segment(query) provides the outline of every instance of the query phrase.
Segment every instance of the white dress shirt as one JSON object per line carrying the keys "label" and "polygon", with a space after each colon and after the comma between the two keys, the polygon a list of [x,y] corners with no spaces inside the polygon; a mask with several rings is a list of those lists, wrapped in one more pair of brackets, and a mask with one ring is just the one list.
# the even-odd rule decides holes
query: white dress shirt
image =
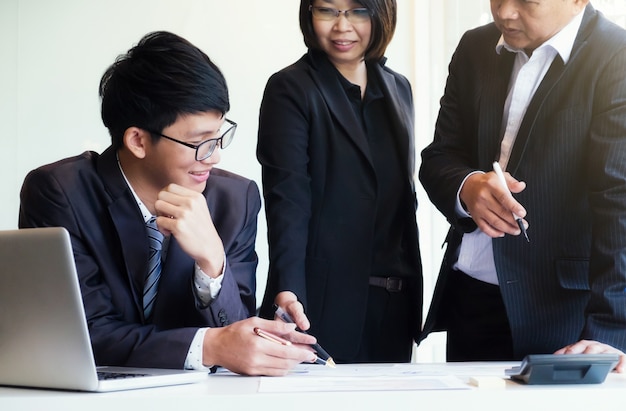
{"label": "white dress shirt", "polygon": [[[499,55],[503,47],[516,54],[513,68],[509,84],[509,90],[505,104],[502,125],[502,138],[499,161],[501,167],[505,171],[518,132],[529,104],[538,87],[556,56],[559,54],[565,65],[569,60],[575,39],[582,22],[583,14],[582,11],[566,26],[551,38],[535,49],[530,58],[523,49],[516,49],[507,44],[502,36],[496,47],[496,51]],[[483,233],[479,228],[474,231],[463,235],[458,258],[454,268],[472,277],[490,284],[498,284],[498,280],[493,253],[492,238]],[[456,212],[462,218],[470,215],[462,208],[459,196],[460,187],[457,193],[457,201]],[[461,183],[462,188],[469,175]]]}

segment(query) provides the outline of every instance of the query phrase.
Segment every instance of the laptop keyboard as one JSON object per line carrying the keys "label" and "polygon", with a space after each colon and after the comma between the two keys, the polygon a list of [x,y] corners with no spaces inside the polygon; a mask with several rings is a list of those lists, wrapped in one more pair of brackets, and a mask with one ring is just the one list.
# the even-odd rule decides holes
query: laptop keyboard
{"label": "laptop keyboard", "polygon": [[106,380],[123,379],[130,378],[147,376],[149,374],[133,373],[126,373],[112,372],[98,371],[97,374],[99,380]]}

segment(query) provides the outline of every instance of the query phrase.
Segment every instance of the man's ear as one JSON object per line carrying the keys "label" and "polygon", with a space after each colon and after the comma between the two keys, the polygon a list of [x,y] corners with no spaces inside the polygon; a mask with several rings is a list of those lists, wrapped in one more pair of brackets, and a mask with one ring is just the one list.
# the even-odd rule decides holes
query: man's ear
{"label": "man's ear", "polygon": [[574,2],[576,6],[576,11],[575,9],[576,14],[577,14],[585,8],[588,4],[590,0],[574,0]]}
{"label": "man's ear", "polygon": [[133,126],[125,130],[123,137],[123,142],[126,149],[139,159],[143,159],[146,155],[148,145],[151,144],[151,139],[152,137],[150,133],[142,129]]}

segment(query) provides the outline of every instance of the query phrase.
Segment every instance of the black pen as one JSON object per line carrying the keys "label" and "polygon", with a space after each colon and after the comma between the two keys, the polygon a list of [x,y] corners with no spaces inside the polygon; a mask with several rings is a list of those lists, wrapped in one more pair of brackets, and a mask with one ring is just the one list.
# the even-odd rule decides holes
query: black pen
{"label": "black pen", "polygon": [[[335,363],[331,356],[317,343],[310,345],[316,351],[317,355],[316,363],[324,365],[330,367],[335,368]],[[280,307],[274,304],[275,310],[276,308],[275,314],[282,320],[287,323],[295,323],[288,313]],[[307,334],[307,332],[297,327],[296,326],[296,330],[305,334]]]}
{"label": "black pen", "polygon": [[[287,346],[292,345],[291,341],[286,340],[281,337],[264,330],[260,329],[259,327],[255,327],[254,330],[255,334],[262,338],[275,343]],[[312,361],[315,363],[332,367],[335,365],[329,364],[326,359],[325,361],[316,355],[315,361]]]}
{"label": "black pen", "polygon": [[[507,185],[505,177],[499,164],[496,160],[493,164],[493,169],[497,176],[501,184],[506,190],[510,192]],[[527,232],[522,219],[513,212],[513,216],[519,227],[527,242],[530,242]]]}

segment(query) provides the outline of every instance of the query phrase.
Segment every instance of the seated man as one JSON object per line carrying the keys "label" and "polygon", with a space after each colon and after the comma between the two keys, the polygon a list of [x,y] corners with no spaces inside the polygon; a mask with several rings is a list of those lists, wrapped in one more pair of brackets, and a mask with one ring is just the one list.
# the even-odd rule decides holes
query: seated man
{"label": "seated man", "polygon": [[[303,345],[315,342],[313,337],[295,332],[293,325],[251,317],[255,310],[255,272],[258,259],[254,248],[260,199],[257,185],[252,181],[214,167],[219,161],[221,152],[232,140],[237,125],[224,117],[229,108],[228,92],[224,76],[205,54],[186,40],[168,32],[155,32],[148,35],[107,69],[100,82],[101,114],[113,142],[102,154],[88,152],[41,167],[29,173],[22,186],[19,227],[63,226],[70,232],[96,363],[102,365],[200,369],[218,364],[238,373],[280,375],[302,361],[314,361],[315,355]],[[255,326],[288,337],[299,345],[282,345],[257,337],[253,331]]]}

